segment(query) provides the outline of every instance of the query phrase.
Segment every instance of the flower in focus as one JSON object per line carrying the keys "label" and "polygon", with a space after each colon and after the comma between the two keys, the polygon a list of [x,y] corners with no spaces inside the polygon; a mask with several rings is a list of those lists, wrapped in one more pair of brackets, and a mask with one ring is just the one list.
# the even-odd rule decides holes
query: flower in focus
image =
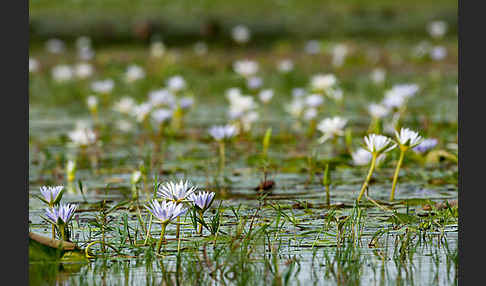
{"label": "flower in focus", "polygon": [[317,129],[324,134],[323,135],[319,140],[319,143],[323,143],[329,139],[334,137],[336,136],[340,136],[344,135],[344,128],[347,122],[347,120],[337,116],[332,118],[327,118],[323,120],[318,124]]}
{"label": "flower in focus", "polygon": [[52,223],[59,226],[60,225],[65,225],[70,221],[74,214],[76,209],[77,209],[77,205],[71,204],[60,204],[59,206],[45,209],[48,220]]}
{"label": "flower in focus", "polygon": [[395,148],[396,146],[390,138],[382,135],[376,134],[368,134],[370,135],[364,137],[365,145],[365,149],[367,150],[371,153],[378,154],[385,153]]}
{"label": "flower in focus", "polygon": [[407,128],[401,128],[400,132],[395,131],[395,134],[398,145],[399,144],[401,148],[412,148],[416,146],[421,142],[422,138],[418,133]]}
{"label": "flower in focus", "polygon": [[145,77],[145,71],[140,66],[136,65],[132,65],[128,66],[126,71],[125,74],[125,80],[127,83],[131,83],[136,81]]}
{"label": "flower in focus", "polygon": [[161,203],[154,199],[145,206],[149,212],[163,224],[166,224],[183,214],[188,210],[184,209],[182,204],[177,204],[173,202],[169,201],[164,201]]}
{"label": "flower in focus", "polygon": [[417,153],[424,153],[433,148],[438,144],[438,140],[434,138],[429,138],[431,139],[425,139],[420,143],[417,146],[413,147],[413,151],[414,151]]}
{"label": "flower in focus", "polygon": [[73,77],[73,71],[71,67],[67,65],[57,65],[51,70],[52,76],[55,81],[60,83],[63,82],[70,81]]}
{"label": "flower in focus", "polygon": [[193,186],[187,181],[180,180],[178,183],[173,183],[175,182],[170,181],[164,184],[159,188],[158,193],[160,196],[167,200],[170,200],[179,203],[186,199],[189,195],[196,191],[197,186]]}
{"label": "flower in focus", "polygon": [[209,129],[209,133],[214,139],[218,141],[226,139],[229,139],[233,137],[237,134],[237,129],[234,125],[226,124],[228,125],[217,126],[213,126]]}
{"label": "flower in focus", "polygon": [[63,194],[64,188],[64,186],[59,185],[61,186],[44,186],[40,187],[40,191],[42,195],[42,201],[52,207],[54,205],[58,203],[61,199]]}
{"label": "flower in focus", "polygon": [[246,26],[242,25],[236,25],[232,30],[232,37],[235,42],[242,44],[242,43],[246,43],[249,41],[250,37],[251,36],[250,31]]}
{"label": "flower in focus", "polygon": [[213,192],[201,192],[197,193],[192,193],[189,197],[189,201],[191,201],[197,209],[203,212],[207,210],[211,205],[214,199],[215,193]]}

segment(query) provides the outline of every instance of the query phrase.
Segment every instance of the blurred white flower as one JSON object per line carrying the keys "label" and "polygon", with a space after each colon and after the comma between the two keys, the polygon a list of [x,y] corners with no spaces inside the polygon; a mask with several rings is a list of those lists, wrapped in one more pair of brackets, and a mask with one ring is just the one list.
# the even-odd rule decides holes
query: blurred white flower
{"label": "blurred white flower", "polygon": [[431,48],[431,44],[427,41],[423,41],[413,48],[412,52],[413,56],[418,57],[416,58],[421,58],[428,54]]}
{"label": "blurred white flower", "polygon": [[71,141],[75,144],[79,146],[85,146],[90,145],[96,142],[96,135],[92,129],[86,126],[82,123],[78,123],[76,129],[68,133],[68,135]]}
{"label": "blurred white flower", "polygon": [[263,103],[267,103],[270,102],[270,101],[274,95],[274,93],[273,89],[263,89],[259,94],[259,98]]}
{"label": "blurred white flower", "polygon": [[93,49],[91,47],[87,46],[83,46],[83,47],[78,48],[78,56],[80,60],[86,61],[90,60],[94,57],[95,53]]}
{"label": "blurred white flower", "polygon": [[294,66],[294,64],[292,60],[288,59],[283,59],[285,60],[281,60],[278,64],[278,70],[283,73],[287,73],[293,70]]}
{"label": "blurred white flower", "polygon": [[382,104],[389,108],[398,108],[402,106],[408,98],[413,96],[417,93],[419,89],[418,85],[414,84],[397,84],[390,89],[385,92],[385,96],[383,100]]}
{"label": "blurred white flower", "polygon": [[331,88],[326,91],[326,95],[330,98],[336,101],[341,101],[343,98],[343,93],[342,89],[338,88]]}
{"label": "blurred white flower", "polygon": [[93,74],[93,68],[91,64],[82,62],[77,64],[74,69],[75,69],[75,74],[77,78],[83,79],[89,77]]}
{"label": "blurred white flower", "polygon": [[293,116],[293,117],[298,118],[301,116],[304,111],[305,107],[305,103],[303,99],[300,97],[294,97],[290,104],[289,104],[285,106],[285,110]]}
{"label": "blurred white flower", "polygon": [[338,44],[334,46],[332,50],[332,65],[336,67],[338,67],[342,66],[348,53],[348,47],[344,44]]}
{"label": "blurred white flower", "polygon": [[[359,147],[356,151],[351,154],[353,160],[353,164],[357,166],[364,166],[369,164],[372,158],[372,154],[367,150],[364,148]],[[386,155],[386,154],[383,153],[377,157],[377,163],[385,159]]]}
{"label": "blurred white flower", "polygon": [[315,119],[317,116],[318,112],[316,108],[310,108],[306,110],[305,111],[303,116],[304,120],[309,121]]}
{"label": "blurred white flower", "polygon": [[73,71],[71,67],[67,65],[56,65],[51,71],[53,79],[57,82],[63,82],[70,81],[73,77]]}
{"label": "blurred white flower", "polygon": [[194,103],[194,98],[192,97],[184,97],[179,100],[179,105],[181,109],[185,110],[190,108]]}
{"label": "blurred white flower", "polygon": [[442,21],[431,21],[427,26],[427,30],[432,38],[440,38],[444,36],[447,33],[448,25],[446,22]]}
{"label": "blurred white flower", "polygon": [[165,46],[162,42],[158,41],[154,42],[153,42],[150,47],[150,55],[153,57],[159,58],[163,56],[165,52]]}
{"label": "blurred white flower", "polygon": [[114,81],[111,79],[105,79],[107,80],[103,80],[95,81],[91,83],[91,87],[92,91],[97,92],[95,93],[106,94],[111,93],[114,87]]}
{"label": "blurred white flower", "polygon": [[153,111],[152,111],[151,115],[152,119],[155,123],[159,125],[171,119],[173,112],[172,110],[168,109],[160,108],[162,109],[157,109]]}
{"label": "blurred white flower", "polygon": [[382,135],[374,134],[368,134],[370,135],[364,137],[365,145],[365,149],[372,153],[380,154],[383,153],[387,152],[395,148],[396,146],[390,138]]}
{"label": "blurred white flower", "polygon": [[231,97],[238,96],[242,95],[241,90],[238,88],[235,87],[227,89],[225,93],[226,97]]}
{"label": "blurred white flower", "polygon": [[254,98],[251,96],[247,96],[235,93],[227,93],[226,96],[229,101],[230,101],[229,114],[230,118],[233,119],[240,118],[245,113],[257,107],[257,105],[254,101]]}
{"label": "blurred white flower", "polygon": [[389,111],[389,109],[385,106],[381,104],[371,103],[368,107],[368,111],[370,115],[374,118],[382,118],[388,115]]}
{"label": "blurred white flower", "polygon": [[318,74],[311,77],[311,85],[312,89],[319,91],[325,91],[334,86],[337,82],[337,78],[332,74]]}
{"label": "blurred white flower", "polygon": [[417,153],[424,153],[433,148],[438,144],[438,140],[434,138],[429,138],[431,139],[425,139],[412,149]]}
{"label": "blurred white flower", "polygon": [[251,34],[249,29],[246,26],[242,25],[236,25],[232,30],[232,37],[234,41],[241,44],[242,43],[247,43],[250,39]]}
{"label": "blurred white flower", "polygon": [[324,134],[323,135],[319,140],[319,143],[323,143],[329,139],[337,136],[341,136],[344,135],[344,128],[347,122],[347,119],[344,119],[338,116],[324,119],[317,125],[317,129]]}
{"label": "blurred white flower", "polygon": [[374,83],[378,85],[383,83],[385,81],[386,77],[386,72],[384,69],[380,68],[375,68],[371,73],[370,77],[373,82]]}
{"label": "blurred white flower", "polygon": [[121,119],[117,121],[116,126],[120,131],[125,132],[129,132],[134,129],[133,123],[127,120]]}
{"label": "blurred white flower", "polygon": [[90,110],[93,110],[97,108],[98,104],[98,98],[96,96],[92,95],[88,97],[86,103],[87,101],[87,105]]}
{"label": "blurred white flower", "polygon": [[29,73],[33,72],[37,72],[39,67],[39,65],[38,61],[34,58],[29,57]]}
{"label": "blurred white flower", "polygon": [[149,95],[149,102],[154,106],[162,106],[160,105],[173,106],[175,103],[175,97],[172,92],[166,89],[157,89],[159,90],[154,90],[149,92],[148,97]]}
{"label": "blurred white flower", "polygon": [[445,47],[441,46],[434,46],[430,51],[430,57],[434,60],[438,61],[444,59],[447,55],[447,50]]}
{"label": "blurred white flower", "polygon": [[310,94],[312,95],[308,95],[305,99],[305,103],[307,106],[315,108],[323,104],[324,100],[324,98],[322,95],[318,94]]}
{"label": "blurred white flower", "polygon": [[249,77],[253,75],[257,72],[258,72],[259,66],[257,62],[249,60],[240,60],[233,63],[233,70],[238,74],[244,77]]}
{"label": "blurred white flower", "polygon": [[234,125],[226,124],[228,125],[217,126],[213,126],[209,129],[209,133],[215,140],[219,141],[225,139],[229,139],[233,137],[237,134],[237,129]]}
{"label": "blurred white flower", "polygon": [[138,122],[141,122],[145,120],[152,110],[152,105],[149,103],[143,103],[139,105],[138,105],[133,108],[132,112]]}
{"label": "blurred white flower", "polygon": [[196,42],[194,46],[194,52],[198,55],[203,55],[207,53],[208,51],[208,47],[206,43],[204,42]]}
{"label": "blurred white flower", "polygon": [[311,54],[316,54],[320,53],[321,49],[321,46],[319,41],[315,40],[309,40],[306,44],[304,49],[306,53]]}
{"label": "blurred white flower", "polygon": [[416,132],[408,128],[401,128],[400,132],[395,131],[395,136],[398,143],[401,147],[412,148],[416,146],[420,143],[423,138]]}
{"label": "blurred white flower", "polygon": [[260,88],[263,84],[263,81],[261,77],[257,77],[255,76],[247,79],[247,87],[250,89],[256,89]]}
{"label": "blurred white flower", "polygon": [[122,97],[119,101],[115,103],[114,107],[113,107],[115,111],[116,111],[123,114],[130,114],[133,110],[136,104],[133,98],[129,97]]}
{"label": "blurred white flower", "polygon": [[251,124],[259,119],[259,114],[256,112],[254,111],[250,111],[252,112],[245,113],[240,119],[244,130],[247,131],[251,129]]}
{"label": "blurred white flower", "polygon": [[125,80],[127,83],[131,83],[136,81],[145,77],[145,73],[144,69],[137,65],[132,65],[128,66],[126,71],[125,74]]}
{"label": "blurred white flower", "polygon": [[292,91],[292,96],[295,97],[303,97],[306,93],[305,89],[303,88],[293,88]]}
{"label": "blurred white flower", "polygon": [[167,81],[167,85],[169,90],[175,92],[177,92],[186,88],[186,82],[182,76],[178,75],[170,77]]}
{"label": "blurred white flower", "polygon": [[63,41],[59,39],[55,39],[49,39],[46,43],[46,49],[49,53],[58,54],[62,53],[65,49],[65,45]]}

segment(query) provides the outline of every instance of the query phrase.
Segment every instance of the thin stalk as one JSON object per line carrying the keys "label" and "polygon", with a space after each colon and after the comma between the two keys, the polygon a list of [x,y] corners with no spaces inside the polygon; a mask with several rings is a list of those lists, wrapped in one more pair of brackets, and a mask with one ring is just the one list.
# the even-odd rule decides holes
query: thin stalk
{"label": "thin stalk", "polygon": [[[201,222],[199,225],[198,234],[202,234],[202,228],[203,226]],[[199,213],[201,221],[203,221],[203,213],[201,210]]]}
{"label": "thin stalk", "polygon": [[152,224],[153,217],[151,213],[150,216],[149,225],[147,229],[146,236],[144,243],[144,245],[146,245],[149,237],[150,235],[151,228]]}
{"label": "thin stalk", "polygon": [[162,242],[165,238],[165,232],[167,224],[168,223],[162,223],[161,226],[161,232],[159,240],[157,246],[157,253],[160,253],[160,249],[161,249]]}
{"label": "thin stalk", "polygon": [[219,143],[219,147],[220,163],[220,173],[222,173],[224,172],[225,164],[225,143],[224,141],[220,141]]}
{"label": "thin stalk", "polygon": [[390,197],[390,201],[393,201],[394,199],[395,190],[398,177],[399,171],[403,162],[404,157],[406,150],[407,149],[401,149],[399,160],[395,171],[393,180],[392,189]]}
{"label": "thin stalk", "polygon": [[325,186],[326,192],[326,202],[327,206],[330,206],[330,190],[329,185],[327,185]]}
{"label": "thin stalk", "polygon": [[56,234],[55,230],[55,226],[56,225],[52,224],[52,237],[53,241],[55,238],[55,232]]}
{"label": "thin stalk", "polygon": [[180,216],[178,216],[177,219],[177,225],[176,232],[176,236],[177,240],[179,238],[180,230]]}
{"label": "thin stalk", "polygon": [[361,199],[368,185],[371,178],[373,172],[375,168],[376,163],[377,155],[376,153],[372,153],[372,159],[369,171],[365,181],[363,185],[357,200],[358,204]]}

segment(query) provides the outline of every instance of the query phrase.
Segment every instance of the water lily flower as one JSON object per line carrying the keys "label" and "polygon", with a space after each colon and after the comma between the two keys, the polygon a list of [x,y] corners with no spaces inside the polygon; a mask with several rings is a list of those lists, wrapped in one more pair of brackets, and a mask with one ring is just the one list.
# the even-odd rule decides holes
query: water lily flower
{"label": "water lily flower", "polygon": [[51,71],[52,76],[55,81],[60,83],[70,81],[73,77],[73,72],[72,68],[68,65],[56,65]]}
{"label": "water lily flower", "polygon": [[233,70],[238,74],[239,74],[244,77],[248,78],[253,75],[257,73],[259,69],[259,66],[257,62],[249,60],[240,60],[233,63]]}
{"label": "water lily flower", "polygon": [[39,62],[34,58],[29,57],[29,73],[33,73],[37,71],[39,67]]}
{"label": "water lily flower", "polygon": [[54,39],[49,39],[46,43],[46,49],[49,53],[58,54],[63,53],[65,49],[65,45],[63,41],[59,39],[53,38]]}
{"label": "water lily flower", "polygon": [[260,88],[263,84],[263,78],[254,76],[247,79],[247,87],[250,89],[256,89]]}
{"label": "water lily flower", "polygon": [[145,120],[152,110],[152,106],[151,104],[146,102],[136,106],[133,108],[132,113],[136,118],[136,119],[138,122],[142,122]]}
{"label": "water lily flower", "polygon": [[344,128],[347,122],[347,119],[344,119],[340,117],[336,116],[337,117],[327,118],[325,119],[320,122],[317,127],[318,130],[323,133],[323,136],[319,139],[319,143],[323,143],[329,139],[337,136],[341,136],[344,135]]}
{"label": "water lily flower", "polygon": [[432,38],[440,38],[444,36],[447,33],[448,25],[446,22],[442,21],[431,21],[427,26],[427,30]]}
{"label": "water lily flower", "polygon": [[305,103],[308,107],[315,108],[323,104],[324,100],[324,98],[322,95],[318,94],[310,94],[312,95],[308,95],[305,99]]}
{"label": "water lily flower", "polygon": [[[361,166],[368,165],[370,162],[372,158],[372,154],[367,150],[366,149],[361,147],[362,148],[358,148],[355,152],[352,152],[351,157],[352,155],[353,164],[357,166]],[[383,160],[386,156],[386,154],[380,154],[377,159],[377,163],[378,163]]]}
{"label": "water lily flower", "polygon": [[325,91],[331,88],[336,85],[337,81],[337,78],[332,74],[316,74],[318,75],[314,75],[311,79],[311,86],[313,90],[320,91]]}
{"label": "water lily flower", "polygon": [[371,134],[365,137],[364,138],[365,144],[365,149],[369,151],[370,153],[378,155],[384,153],[385,153],[395,148],[396,146],[390,138],[382,135],[375,134]]}
{"label": "water lily flower", "polygon": [[271,100],[274,95],[274,93],[273,89],[264,89],[266,90],[262,90],[259,94],[259,98],[263,103],[267,103]]}
{"label": "water lily flower", "polygon": [[79,125],[78,123],[78,127],[73,131],[68,133],[68,135],[72,142],[80,146],[86,146],[92,144],[96,142],[96,135],[93,130],[85,126]]}
{"label": "water lily flower", "polygon": [[287,73],[293,70],[294,66],[294,64],[292,60],[288,59],[283,59],[285,60],[281,60],[278,64],[278,71],[279,71],[283,73]]}
{"label": "water lily flower", "polygon": [[213,192],[201,192],[197,193],[192,193],[189,197],[189,201],[191,201],[197,209],[203,212],[207,210],[211,205],[214,199],[215,193]]}
{"label": "water lily flower", "polygon": [[76,166],[76,162],[73,160],[69,160],[66,165],[67,182],[71,183],[73,182],[75,178]]}
{"label": "water lily flower", "polygon": [[93,58],[95,53],[94,52],[91,46],[91,39],[86,36],[82,36],[76,39],[76,46],[79,58],[84,61],[87,61]]}
{"label": "water lily flower", "polygon": [[430,57],[434,60],[438,61],[444,59],[447,55],[447,49],[443,46],[434,46],[430,51]]}
{"label": "water lily flower", "polygon": [[125,74],[125,81],[128,83],[132,83],[136,81],[145,77],[145,73],[144,69],[137,65],[132,65],[128,66],[126,71]]}
{"label": "water lily flower", "polygon": [[173,111],[169,109],[160,108],[153,111],[152,110],[151,116],[154,122],[159,125],[164,123],[170,119],[171,117],[172,119]]}
{"label": "water lily flower", "polygon": [[227,125],[217,126],[213,126],[209,129],[209,133],[215,140],[220,141],[226,139],[230,139],[236,135],[237,134],[237,130],[236,126],[228,124]]}
{"label": "water lily flower", "polygon": [[375,68],[371,73],[370,75],[372,82],[378,85],[383,83],[385,81],[386,77],[386,70],[385,70],[381,68]]}
{"label": "water lily flower", "polygon": [[58,206],[51,207],[45,209],[45,214],[48,220],[53,226],[53,236],[55,231],[54,226],[57,226],[59,232],[62,240],[66,241],[69,239],[66,235],[66,227],[69,222],[73,216],[78,205],[70,204],[61,204]]}
{"label": "water lily flower", "polygon": [[333,47],[331,51],[332,53],[332,65],[336,67],[338,67],[342,66],[349,51],[349,50],[346,44],[344,44],[340,43],[342,44],[337,44]]}
{"label": "water lily flower", "polygon": [[57,204],[58,204],[61,199],[64,192],[64,186],[59,185],[61,186],[42,186],[40,187],[40,191],[42,195],[41,200],[45,203],[51,207],[52,207]]}
{"label": "water lily flower", "polygon": [[417,93],[419,89],[418,85],[414,84],[396,84],[389,90],[385,91],[385,96],[382,104],[389,108],[400,108],[405,102],[405,100],[413,96]]}
{"label": "water lily flower", "polygon": [[134,126],[133,126],[132,122],[131,122],[127,120],[121,119],[116,122],[116,126],[120,131],[124,132],[128,132],[132,130],[133,130]]}
{"label": "water lily flower", "polygon": [[244,114],[257,107],[257,105],[254,100],[254,98],[255,97],[242,95],[235,92],[231,92],[233,93],[227,93],[226,96],[227,98],[230,102],[229,112],[230,118],[234,119],[239,118]]}
{"label": "water lily flower", "polygon": [[165,46],[162,42],[158,41],[154,42],[153,42],[150,47],[150,54],[152,57],[159,58],[163,56],[165,52]]}
{"label": "water lily flower", "polygon": [[96,96],[92,95],[88,97],[86,103],[87,101],[87,105],[90,110],[96,110],[98,105],[98,98]]}
{"label": "water lily flower", "polygon": [[163,199],[174,201],[175,203],[179,203],[186,199],[191,194],[197,190],[197,186],[192,186],[190,182],[186,180],[186,181],[181,180],[177,183],[173,183],[175,182],[170,181],[164,184],[159,188],[158,193]]}
{"label": "water lily flower", "polygon": [[176,99],[173,93],[167,89],[159,89],[151,91],[148,95],[149,97],[149,102],[154,106],[160,106],[162,105],[171,106],[175,104]]}
{"label": "water lily flower", "polygon": [[175,92],[177,92],[186,88],[186,82],[182,76],[178,75],[171,77],[167,80],[167,85],[169,90]]}
{"label": "water lily flower", "polygon": [[[292,101],[288,104],[285,106],[285,110],[291,115],[296,118],[299,118],[304,111],[305,109],[305,104],[304,100],[300,97],[294,97]],[[316,111],[316,116],[317,114],[317,109]]]}
{"label": "water lily flower", "polygon": [[83,79],[89,77],[93,74],[93,69],[92,65],[88,63],[83,62],[78,64],[77,64],[74,69],[75,76],[81,79]]}
{"label": "water lily flower", "polygon": [[316,108],[310,108],[306,109],[303,115],[304,120],[308,121],[312,120],[316,118],[318,114],[318,112]]}
{"label": "water lily flower", "polygon": [[425,139],[420,143],[417,146],[413,147],[413,151],[414,151],[417,153],[424,153],[433,148],[438,144],[438,140],[434,138],[429,138],[431,139]]}
{"label": "water lily flower", "polygon": [[118,112],[124,114],[129,114],[132,112],[136,105],[136,103],[134,99],[126,96],[127,97],[122,97],[119,101],[115,103],[113,109]]}
{"label": "water lily flower", "polygon": [[368,107],[368,111],[371,116],[376,119],[379,119],[384,117],[387,116],[390,110],[385,106],[381,104],[371,103]]}
{"label": "water lily flower", "polygon": [[190,108],[194,103],[194,98],[192,97],[184,97],[179,100],[179,105],[182,110],[185,110]]}
{"label": "water lily flower", "polygon": [[244,25],[236,25],[232,30],[232,37],[234,41],[241,44],[243,43],[247,43],[250,39],[251,34],[249,29]]}
{"label": "water lily flower", "polygon": [[309,40],[306,44],[304,49],[306,53],[311,54],[316,54],[320,53],[321,49],[321,45],[319,41],[315,40]]}
{"label": "water lily flower", "polygon": [[102,80],[96,81],[91,83],[91,87],[92,91],[97,92],[95,93],[106,94],[111,93],[114,87],[114,81],[111,79],[105,79],[107,80]]}
{"label": "water lily flower", "polygon": [[251,128],[252,123],[256,122],[259,118],[259,114],[255,111],[251,111],[244,114],[240,117],[240,122],[241,120],[243,130],[245,131],[249,131]]}

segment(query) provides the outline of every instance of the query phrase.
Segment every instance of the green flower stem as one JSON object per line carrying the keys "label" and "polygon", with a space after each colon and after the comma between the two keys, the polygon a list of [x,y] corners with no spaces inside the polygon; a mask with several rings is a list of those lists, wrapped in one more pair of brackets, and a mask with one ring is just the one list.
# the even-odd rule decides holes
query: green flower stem
{"label": "green flower stem", "polygon": [[52,226],[52,238],[54,241],[55,237],[55,233],[56,233],[55,229],[55,225],[53,223]]}
{"label": "green flower stem", "polygon": [[370,168],[368,174],[360,192],[359,197],[358,195],[357,202],[359,203],[366,189],[371,178],[373,172],[375,168],[376,163],[377,155],[376,153],[372,153],[372,159]]}
{"label": "green flower stem", "polygon": [[178,239],[180,234],[180,216],[177,217],[177,222],[176,235],[176,239]]}
{"label": "green flower stem", "polygon": [[60,225],[58,226],[60,231],[61,237],[61,238],[63,241],[67,241],[65,235],[65,227],[64,225]]}
{"label": "green flower stem", "polygon": [[401,148],[400,147],[401,151],[398,163],[395,171],[392,185],[392,189],[390,197],[390,201],[393,201],[398,177],[399,171],[403,162],[404,157],[405,153],[407,150],[407,148]]}
{"label": "green flower stem", "polygon": [[220,163],[220,173],[222,173],[224,172],[225,164],[225,143],[222,139],[219,143],[219,147]]}
{"label": "green flower stem", "polygon": [[149,225],[147,229],[146,236],[144,243],[144,245],[146,245],[149,237],[150,235],[151,228],[152,224],[153,217],[151,213],[150,216]]}
{"label": "green flower stem", "polygon": [[[199,225],[198,234],[202,234],[202,228],[203,226],[201,222]],[[200,210],[199,215],[202,222],[203,220],[203,212],[201,211]]]}
{"label": "green flower stem", "polygon": [[326,192],[326,202],[327,206],[330,206],[330,194],[329,185],[327,185],[325,186]]}
{"label": "green flower stem", "polygon": [[162,223],[161,226],[162,228],[159,240],[157,246],[157,253],[160,253],[160,249],[161,249],[162,242],[165,238],[165,232],[167,224],[168,223]]}

